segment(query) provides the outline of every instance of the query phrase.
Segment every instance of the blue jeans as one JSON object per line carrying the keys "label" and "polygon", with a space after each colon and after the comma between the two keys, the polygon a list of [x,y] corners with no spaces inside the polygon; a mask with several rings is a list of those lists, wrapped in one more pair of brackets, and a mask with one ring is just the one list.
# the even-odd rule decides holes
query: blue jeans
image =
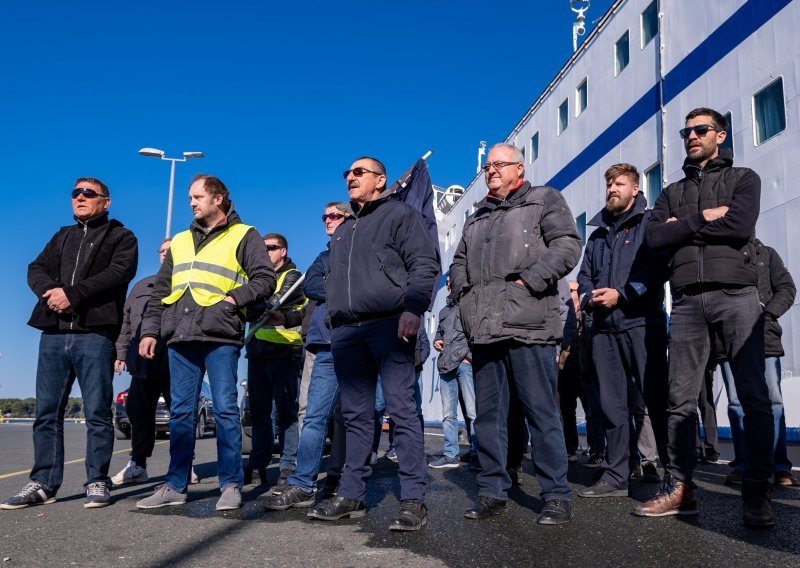
{"label": "blue jeans", "polygon": [[[472,365],[462,362],[456,370],[448,373],[439,374],[439,386],[442,403],[444,443],[444,456],[453,458],[459,456],[458,432],[459,434],[458,421],[459,389],[464,400],[466,411],[466,421],[472,426],[475,419],[475,394]],[[471,453],[475,454],[477,450],[476,439],[474,433],[474,426],[469,433],[471,444]]]}
{"label": "blue jeans", "polygon": [[170,345],[168,350],[171,380],[170,390],[171,400],[169,429],[170,433],[170,462],[166,478],[167,486],[180,493],[185,493],[191,471],[195,442],[197,410],[203,376],[208,373],[214,408],[215,419],[219,486],[223,489],[229,486],[243,487],[241,427],[237,398],[238,394],[237,371],[240,350],[238,346],[209,342],[192,341]]}
{"label": "blue jeans", "polygon": [[744,472],[744,482],[767,483],[773,475],[773,432],[774,426],[768,388],[765,380],[764,317],[755,285],[742,288],[708,290],[691,293],[674,293],[670,323],[668,426],[668,443],[669,463],[667,470],[675,480],[687,483],[691,482],[696,460],[697,403],[710,353],[709,330],[713,328],[717,333],[724,352],[730,354],[731,368],[744,413],[747,467]]}
{"label": "blue jeans", "polygon": [[544,500],[558,499],[570,500],[571,489],[567,479],[568,462],[560,413],[556,400],[557,377],[554,345],[527,345],[508,340],[486,345],[473,345],[473,358],[476,407],[475,431],[478,439],[478,455],[482,470],[476,477],[480,495],[506,501],[511,482],[507,469],[509,439],[508,424],[509,406],[515,398],[525,416],[530,434],[536,476]]}
{"label": "blue jeans", "polygon": [[281,447],[280,470],[295,470],[298,447],[298,432],[299,384],[302,371],[302,359],[295,357],[248,359],[248,384],[252,429],[252,449],[247,466],[252,469],[269,466],[272,457],[275,431],[277,429]]}
{"label": "blue jeans", "polygon": [[116,355],[113,341],[103,334],[91,333],[54,333],[44,332],[40,339],[36,383],[36,419],[33,426],[34,463],[29,479],[40,483],[50,491],[57,491],[62,484],[64,464],[64,414],[70,392],[76,376],[81,390],[87,429],[86,458],[85,463],[87,483],[102,482],[110,487],[108,471],[113,449],[114,432],[111,408],[113,403],[113,366]]}
{"label": "blue jeans", "polygon": [[304,492],[312,491],[314,487],[314,482],[319,470],[325,443],[328,421],[333,413],[339,394],[339,387],[333,364],[333,357],[329,349],[320,349],[314,359],[308,391],[307,405],[297,453],[297,463],[295,471],[288,479],[288,483],[300,487]]}
{"label": "blue jeans", "polygon": [[[772,407],[775,431],[773,442],[774,452],[774,472],[788,471],[792,470],[792,462],[788,459],[787,448],[785,417],[781,389],[781,366],[779,357],[765,357],[766,371],[765,375]],[[736,469],[742,470],[747,469],[744,424],[744,413],[736,391],[729,363],[726,361],[721,363],[721,370],[728,397],[728,413],[735,454]]]}

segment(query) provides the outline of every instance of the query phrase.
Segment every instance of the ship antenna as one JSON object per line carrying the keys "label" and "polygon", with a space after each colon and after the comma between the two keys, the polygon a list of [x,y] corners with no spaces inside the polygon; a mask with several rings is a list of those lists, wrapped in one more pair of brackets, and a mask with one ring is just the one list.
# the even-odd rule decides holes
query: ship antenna
{"label": "ship antenna", "polygon": [[585,19],[584,13],[589,10],[590,0],[570,0],[570,9],[577,14],[576,20],[573,24],[573,50],[577,52],[578,42],[578,37],[585,35],[586,32]]}

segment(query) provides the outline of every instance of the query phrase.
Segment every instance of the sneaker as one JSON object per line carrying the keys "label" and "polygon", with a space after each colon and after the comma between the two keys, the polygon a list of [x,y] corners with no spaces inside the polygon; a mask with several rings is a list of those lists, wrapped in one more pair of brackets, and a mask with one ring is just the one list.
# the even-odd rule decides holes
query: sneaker
{"label": "sneaker", "polygon": [[181,505],[186,503],[187,497],[186,493],[180,493],[172,489],[166,483],[156,487],[154,494],[146,498],[140,500],[136,503],[136,507],[140,509],[152,509],[167,506]]}
{"label": "sneaker", "polygon": [[388,450],[384,456],[384,457],[389,460],[396,463],[398,462],[398,458],[396,449],[392,448],[394,449]]}
{"label": "sneaker", "polygon": [[571,501],[556,499],[552,499],[545,502],[544,508],[537,520],[537,524],[548,525],[554,525],[567,523],[571,521],[573,516],[573,507]]}
{"label": "sneaker", "polygon": [[281,511],[291,508],[307,508],[315,505],[315,495],[313,491],[305,492],[299,486],[290,485],[280,494],[266,497],[263,502],[266,509]]}
{"label": "sneaker", "polygon": [[223,489],[220,499],[217,502],[215,508],[217,511],[230,510],[240,509],[242,500],[241,497],[241,493],[238,487],[234,485],[229,485]]}
{"label": "sneaker", "polygon": [[280,471],[279,477],[275,486],[270,489],[267,494],[270,495],[280,495],[284,491],[289,488],[288,479],[290,476],[294,474],[294,470],[286,468]]}
{"label": "sneaker", "polygon": [[678,481],[673,484],[665,481],[658,493],[651,500],[639,504],[634,507],[633,514],[639,516],[656,517],[674,515],[697,515],[698,513],[693,487],[690,484]]}
{"label": "sneaker", "polygon": [[568,453],[568,462],[575,462],[577,461],[577,457],[576,453]]}
{"label": "sneaker", "polygon": [[743,471],[739,469],[734,469],[726,475],[724,482],[725,485],[741,486],[743,481]]}
{"label": "sneaker", "polygon": [[40,482],[28,482],[17,495],[8,499],[0,504],[0,509],[13,510],[27,507],[37,505],[54,503],[56,500],[54,491],[48,491]]}
{"label": "sneaker", "polygon": [[199,484],[200,480],[195,471],[193,467],[191,468],[190,477],[190,484]]}
{"label": "sneaker", "polygon": [[118,486],[127,484],[147,481],[149,478],[146,468],[139,467],[134,461],[128,461],[126,466],[118,473],[111,478],[112,485]]}
{"label": "sneaker", "polygon": [[585,467],[594,468],[598,468],[602,467],[603,461],[603,457],[599,455],[590,455],[588,460],[583,464]]}
{"label": "sneaker", "polygon": [[580,497],[589,498],[618,497],[628,497],[629,494],[627,486],[623,488],[617,488],[601,479],[593,485],[582,490],[578,494]]}
{"label": "sneaker", "polygon": [[459,459],[455,457],[442,456],[442,457],[436,460],[429,463],[428,466],[435,469],[458,468],[460,465]]}
{"label": "sneaker", "polygon": [[108,486],[103,482],[92,482],[87,487],[84,508],[100,508],[110,505],[110,494]]}

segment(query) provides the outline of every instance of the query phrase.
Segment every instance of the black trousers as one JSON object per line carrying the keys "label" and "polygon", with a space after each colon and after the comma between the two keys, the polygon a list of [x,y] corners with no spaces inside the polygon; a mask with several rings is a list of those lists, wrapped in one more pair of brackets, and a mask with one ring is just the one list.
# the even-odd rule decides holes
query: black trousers
{"label": "black trousers", "polygon": [[699,417],[702,422],[705,435],[705,440],[701,440],[700,433],[700,429],[697,430],[697,447],[698,457],[719,455],[718,441],[716,407],[715,406],[713,390],[715,362],[711,362],[706,367],[703,384],[701,388],[698,403],[700,413]]}
{"label": "black trousers", "polygon": [[[558,398],[563,424],[565,443],[568,455],[573,455],[577,452],[579,445],[579,439],[577,427],[577,401],[580,400],[587,417],[587,426],[590,422],[590,413],[587,400],[584,394],[579,365],[567,365],[558,372]],[[587,440],[591,448],[593,444],[591,429],[587,427]]]}
{"label": "black trousers", "polygon": [[327,465],[327,476],[330,477],[340,478],[345,464],[346,444],[346,432],[344,420],[342,413],[340,396],[337,400],[331,420],[333,421],[333,435],[330,452]]}
{"label": "black trousers", "polygon": [[155,443],[155,414],[159,397],[164,396],[167,408],[171,406],[170,389],[170,373],[166,372],[155,378],[132,378],[126,403],[126,412],[131,424],[131,434],[132,442],[131,459],[140,467],[145,468],[147,458],[151,456]]}

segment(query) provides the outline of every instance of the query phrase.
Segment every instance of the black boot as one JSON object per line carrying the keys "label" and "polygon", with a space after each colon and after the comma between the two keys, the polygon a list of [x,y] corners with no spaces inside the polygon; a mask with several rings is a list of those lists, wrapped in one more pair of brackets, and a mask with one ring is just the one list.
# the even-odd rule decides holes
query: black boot
{"label": "black boot", "polygon": [[427,510],[425,506],[421,501],[413,500],[402,501],[399,513],[392,519],[389,525],[389,530],[394,531],[416,531],[426,524]]}
{"label": "black boot", "polygon": [[344,497],[339,496],[323,501],[309,511],[307,517],[330,521],[337,520],[344,517],[357,518],[366,516],[365,504],[364,501],[351,499]]}
{"label": "black boot", "polygon": [[474,505],[463,514],[466,518],[479,520],[503,513],[507,507],[507,501],[493,498],[486,496],[479,495],[476,500]]}
{"label": "black boot", "polygon": [[765,481],[756,482],[744,480],[742,487],[743,509],[743,523],[745,527],[759,529],[774,527],[774,517],[771,502],[771,493],[769,482]]}

